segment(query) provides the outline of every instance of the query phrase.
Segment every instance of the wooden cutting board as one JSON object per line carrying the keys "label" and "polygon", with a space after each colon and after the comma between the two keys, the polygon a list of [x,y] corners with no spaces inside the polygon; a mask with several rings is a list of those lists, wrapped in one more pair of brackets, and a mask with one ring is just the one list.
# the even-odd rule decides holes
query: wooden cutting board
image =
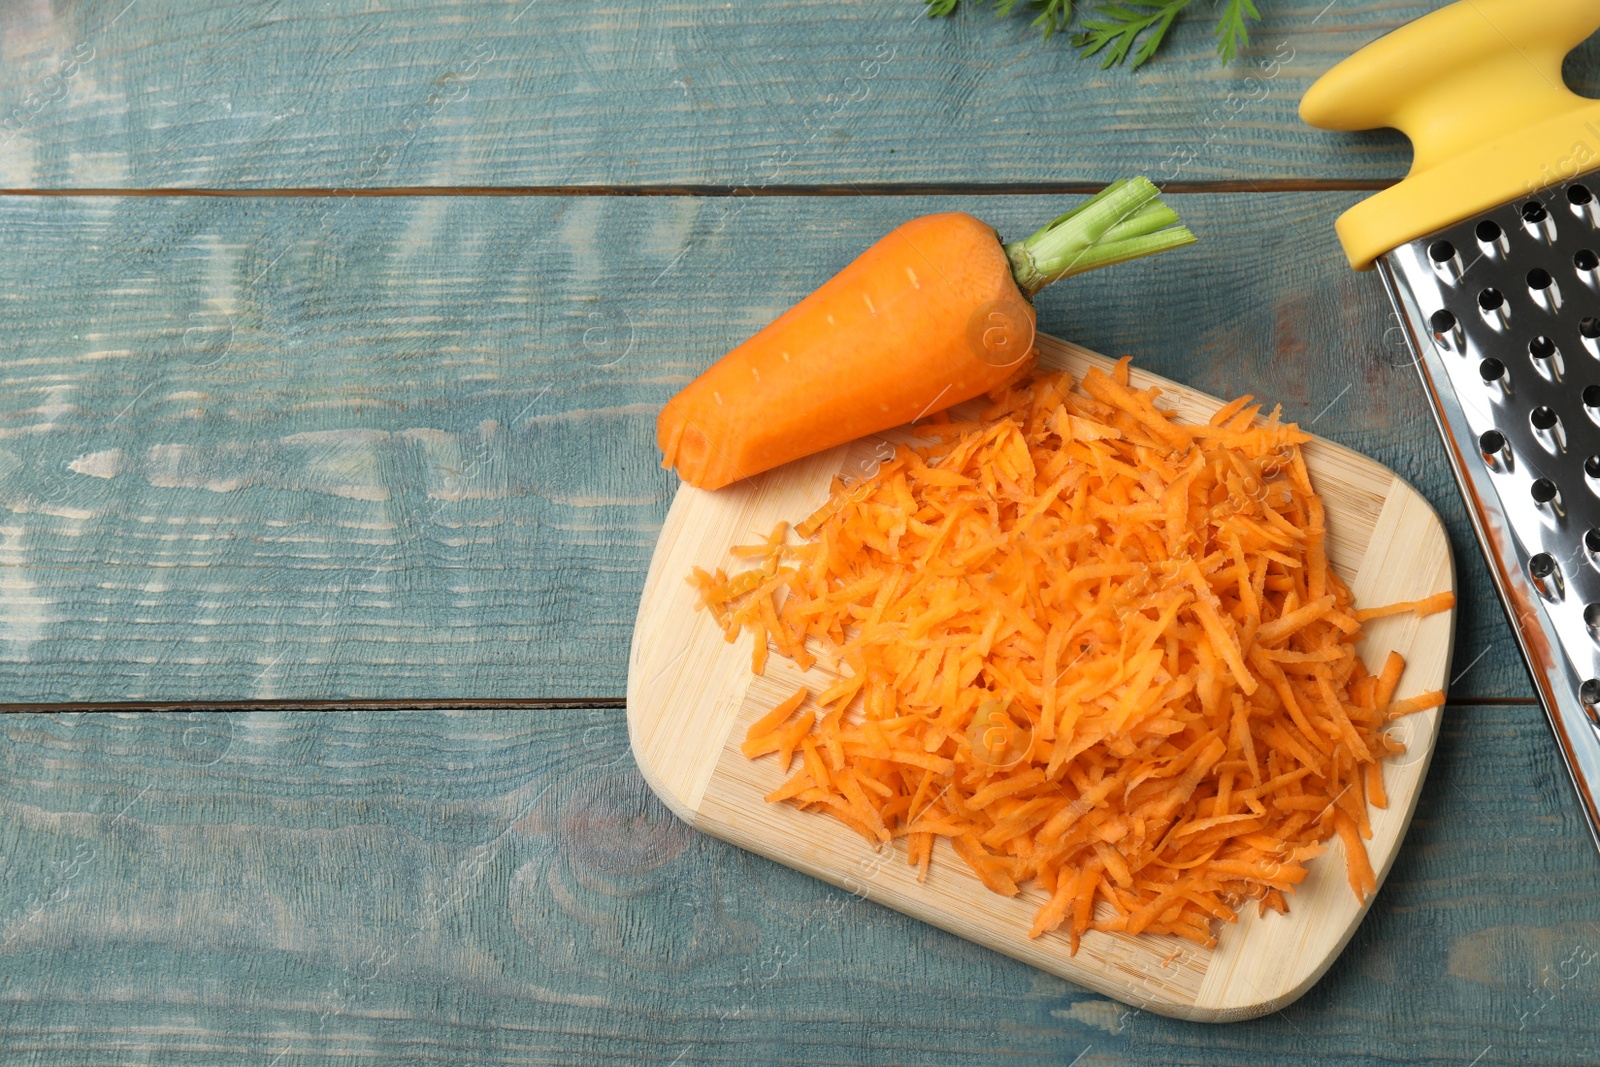
{"label": "wooden cutting board", "polygon": [[[868,471],[888,434],[838,448],[714,493],[683,486],[669,511],[647,578],[633,638],[628,681],[628,717],[632,749],[646,781],[676,815],[701,830],[1139,1008],[1165,1015],[1201,1021],[1235,1021],[1276,1011],[1302,994],[1326,971],[1366,913],[1347,886],[1343,851],[1336,838],[1292,897],[1287,916],[1243,908],[1238,924],[1222,924],[1217,947],[1208,950],[1171,936],[1088,932],[1074,957],[1061,933],[1030,939],[1026,932],[1045,895],[1037,886],[1010,900],[988,891],[941,840],[926,882],[918,884],[899,841],[879,854],[837,820],[761,799],[784,779],[774,759],[746,760],[737,747],[750,723],[803,683],[818,693],[836,680],[821,664],[805,673],[777,654],[769,658],[765,678],[752,676],[750,635],[729,644],[706,612],[695,610],[695,592],[685,579],[693,566],[729,566],[729,547],[763,539],[779,520],[799,521],[826,500],[833,475]],[[1454,588],[1454,570],[1445,532],[1427,501],[1383,465],[1320,438],[1303,449],[1308,466],[1326,505],[1329,557],[1362,605],[1415,599]],[[1411,818],[1438,732],[1442,708],[1401,719],[1394,728],[1409,748],[1385,768],[1390,807],[1373,813],[1369,854],[1381,885]],[[1402,615],[1368,624],[1359,652],[1374,672],[1392,648],[1408,660],[1399,696],[1443,688],[1450,659],[1454,612],[1421,619]],[[1134,386],[1159,385],[1185,421],[1205,421],[1223,402],[1135,369]],[[1078,378],[1093,364],[1109,370],[1112,360],[1042,334],[1037,340],[1042,364],[1068,369]]]}

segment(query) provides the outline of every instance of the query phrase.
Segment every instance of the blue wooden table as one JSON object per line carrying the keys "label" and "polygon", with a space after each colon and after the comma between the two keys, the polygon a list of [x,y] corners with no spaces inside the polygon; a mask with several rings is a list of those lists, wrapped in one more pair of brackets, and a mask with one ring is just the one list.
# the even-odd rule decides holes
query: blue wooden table
{"label": "blue wooden table", "polygon": [[[1335,60],[1437,0],[1268,0],[1253,45],[1230,70],[1217,69],[1204,19],[1180,25],[1163,57],[1138,72],[1104,71],[985,7],[928,23],[917,0],[373,3],[42,0],[0,8],[0,703],[0,1064],[1282,1064],[1584,1064],[1600,1062],[1600,869],[1487,577],[1376,280],[1347,270],[1332,235],[1337,213],[1403,173],[1409,153],[1397,135],[1318,135],[1294,117],[1299,94]],[[1144,1015],[689,831],[653,800],[628,755],[622,698],[633,612],[675,478],[657,468],[652,420],[667,396],[901,219],[943,206],[976,212],[1009,236],[1029,231],[1078,193],[1134,172],[1162,181],[1202,244],[1045,292],[1041,327],[1216,393],[1270,396],[1306,426],[1387,462],[1425,493],[1451,526],[1463,602],[1446,728],[1405,851],[1352,946],[1311,994],[1276,1016],[1225,1028]],[[1575,86],[1600,91],[1600,47],[1590,44],[1568,66]]]}

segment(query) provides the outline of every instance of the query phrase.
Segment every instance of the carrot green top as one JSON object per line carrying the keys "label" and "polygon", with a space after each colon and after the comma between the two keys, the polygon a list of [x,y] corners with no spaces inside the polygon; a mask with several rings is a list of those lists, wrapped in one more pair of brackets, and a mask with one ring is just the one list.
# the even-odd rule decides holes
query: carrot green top
{"label": "carrot green top", "polygon": [[1058,217],[1028,238],[1004,245],[1018,286],[1029,298],[1046,286],[1062,278],[1196,242],[1195,234],[1179,224],[1179,215],[1160,200],[1156,186],[1144,177],[1116,181],[1086,202]]}

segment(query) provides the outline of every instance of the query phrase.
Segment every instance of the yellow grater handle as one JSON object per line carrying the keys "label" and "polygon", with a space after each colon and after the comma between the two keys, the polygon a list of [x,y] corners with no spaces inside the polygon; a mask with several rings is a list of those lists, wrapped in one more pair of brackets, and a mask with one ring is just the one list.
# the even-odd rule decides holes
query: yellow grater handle
{"label": "yellow grater handle", "polygon": [[1301,103],[1300,114],[1310,124],[1335,131],[1395,127],[1411,138],[1416,156],[1407,179],[1358,205],[1339,220],[1339,232],[1353,266],[1367,270],[1381,254],[1426,234],[1600,166],[1600,102],[1575,95],[1562,81],[1564,56],[1600,27],[1600,3],[1595,0],[1461,0],[1385,35],[1336,66],[1312,86]]}

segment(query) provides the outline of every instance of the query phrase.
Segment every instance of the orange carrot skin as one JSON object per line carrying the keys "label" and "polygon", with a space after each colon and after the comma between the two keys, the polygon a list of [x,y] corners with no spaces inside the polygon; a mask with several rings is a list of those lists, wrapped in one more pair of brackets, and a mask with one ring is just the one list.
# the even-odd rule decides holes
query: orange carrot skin
{"label": "orange carrot skin", "polygon": [[916,218],[892,231],[809,296],[728,354],[667,403],[657,421],[664,467],[675,467],[685,483],[713,490],[810,454],[929,415],[994,390],[1030,368],[1036,314],[1013,280],[1010,264],[993,228],[965,213],[941,213]]}

